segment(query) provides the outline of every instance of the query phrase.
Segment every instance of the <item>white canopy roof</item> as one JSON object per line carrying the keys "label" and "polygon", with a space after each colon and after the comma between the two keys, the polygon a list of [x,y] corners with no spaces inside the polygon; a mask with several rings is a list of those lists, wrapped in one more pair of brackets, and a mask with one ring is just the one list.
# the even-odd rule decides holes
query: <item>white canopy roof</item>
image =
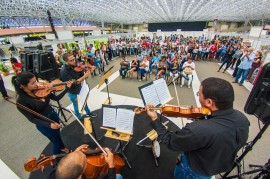
{"label": "white canopy roof", "polygon": [[217,18],[220,21],[245,21],[247,17],[249,20],[270,19],[270,0],[1,0],[0,5],[0,16],[9,17],[13,17],[15,16],[35,18],[40,17],[47,17],[46,11],[50,9],[53,18],[64,18],[80,20],[86,20],[92,22],[119,23],[130,24],[147,22],[145,23],[164,22],[191,21],[212,21]]}

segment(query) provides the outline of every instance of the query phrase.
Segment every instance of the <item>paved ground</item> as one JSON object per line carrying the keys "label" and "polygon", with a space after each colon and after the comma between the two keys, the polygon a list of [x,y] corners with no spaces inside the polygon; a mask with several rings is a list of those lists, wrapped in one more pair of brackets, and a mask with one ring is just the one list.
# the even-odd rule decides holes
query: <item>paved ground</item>
{"label": "paved ground", "polygon": [[[1,99],[0,100],[1,107],[0,110],[0,133],[1,137],[0,144],[0,159],[13,171],[21,178],[28,178],[29,174],[23,170],[23,164],[30,156],[38,157],[44,149],[50,142],[36,130],[35,126],[19,113],[15,106]],[[177,88],[180,104],[185,105],[197,105],[197,98],[195,95],[198,89],[199,80],[201,81],[207,77],[216,76],[231,81],[234,79],[227,73],[218,73],[216,72],[219,66],[217,63],[209,62],[196,62],[196,75],[193,86],[193,90],[186,87],[180,88],[179,84]],[[138,87],[146,83],[145,81],[139,82],[136,78],[132,79],[122,79],[118,77],[119,59],[116,59],[110,63],[110,65],[114,64],[113,74],[115,71],[114,77],[110,82],[109,89],[113,97],[113,104],[118,105],[122,103],[120,99],[126,96],[138,102],[130,104],[139,105],[141,104],[140,96],[138,91]],[[249,153],[245,159],[245,164],[253,163],[258,164],[262,164],[266,163],[270,155],[269,145],[270,141],[270,131],[268,130],[262,137],[255,146],[253,150]],[[105,88],[98,90],[94,88],[102,77],[95,77],[93,78],[89,78],[88,81],[92,89],[91,99],[88,101],[92,110],[97,109],[101,107],[101,104],[106,97]],[[243,112],[243,109],[247,98],[250,92],[244,87],[240,87],[239,85],[233,84],[235,92],[236,99],[233,107]],[[248,115],[247,116],[251,123],[250,130],[249,140],[252,140],[259,131],[258,121],[254,116]],[[169,104],[177,105],[177,103],[173,86],[169,86],[170,93],[174,98]],[[66,107],[71,104],[66,95],[61,101],[62,106]],[[13,89],[8,80],[9,77],[4,80],[8,89]],[[15,98],[15,93],[9,90],[9,94]],[[152,74],[148,82],[150,82],[153,78]],[[67,124],[75,120],[71,118]],[[101,97],[95,97],[99,95]]]}

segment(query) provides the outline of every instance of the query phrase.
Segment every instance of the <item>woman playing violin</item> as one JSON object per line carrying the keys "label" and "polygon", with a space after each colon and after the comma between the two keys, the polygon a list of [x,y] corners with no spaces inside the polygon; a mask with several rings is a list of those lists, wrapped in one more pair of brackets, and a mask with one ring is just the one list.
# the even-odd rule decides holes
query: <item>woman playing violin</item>
{"label": "woman playing violin", "polygon": [[12,82],[14,86],[16,92],[18,96],[17,99],[17,103],[18,103],[50,119],[52,121],[47,121],[35,115],[30,112],[18,107],[18,110],[31,122],[35,124],[37,129],[52,142],[53,146],[53,154],[57,154],[62,152],[67,153],[70,151],[64,145],[60,135],[60,130],[61,126],[59,123],[59,118],[57,114],[50,105],[50,99],[57,101],[61,99],[65,95],[67,91],[67,87],[69,88],[72,82],[66,82],[66,89],[58,95],[51,93],[46,97],[40,98],[35,95],[34,91],[38,89],[38,84],[36,78],[33,73],[27,72],[22,72],[12,78]]}

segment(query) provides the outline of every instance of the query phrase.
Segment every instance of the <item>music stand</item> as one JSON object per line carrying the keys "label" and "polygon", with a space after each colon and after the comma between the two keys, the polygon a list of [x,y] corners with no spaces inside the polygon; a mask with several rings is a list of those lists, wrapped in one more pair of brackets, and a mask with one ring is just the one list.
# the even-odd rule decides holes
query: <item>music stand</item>
{"label": "music stand", "polygon": [[111,104],[111,100],[113,99],[110,98],[108,85],[109,81],[108,83],[108,79],[111,75],[112,68],[115,66],[113,66],[109,68],[104,74],[102,78],[99,83],[98,87],[96,88],[99,89],[105,82],[106,84],[108,97],[104,103],[105,104]]}
{"label": "music stand", "polygon": [[[106,130],[107,131],[104,136],[110,138],[112,138],[118,140],[118,142],[117,146],[115,150],[115,153],[117,153],[121,155],[122,155],[122,156],[127,164],[128,164],[129,168],[131,168],[131,166],[124,152],[125,148],[129,143],[130,137],[131,139],[131,134],[120,131],[115,130],[110,128],[102,127],[99,128]],[[122,143],[123,141],[127,142],[124,146]]]}
{"label": "music stand", "polygon": [[[67,119],[63,111],[69,112],[70,114],[69,110],[66,109],[62,107],[62,106],[59,101],[56,101],[58,105],[58,106],[51,104],[50,104],[52,107],[57,109],[57,113],[59,117],[60,115],[64,118],[65,122],[69,122],[67,121],[71,118],[71,114],[70,117]],[[65,125],[61,119],[60,119],[63,125],[65,126]]]}
{"label": "music stand", "polygon": [[[158,164],[158,160],[159,156],[156,156],[153,150],[153,146],[155,141],[159,142],[157,140],[158,135],[156,131],[154,129],[152,130],[145,135],[147,136],[138,142],[137,143],[136,145],[140,147],[151,149],[153,152],[153,154],[157,168],[159,166]],[[147,139],[148,138],[152,141],[152,145],[142,145],[141,143]],[[163,125],[167,128],[166,124],[170,122],[168,121],[164,122]]]}

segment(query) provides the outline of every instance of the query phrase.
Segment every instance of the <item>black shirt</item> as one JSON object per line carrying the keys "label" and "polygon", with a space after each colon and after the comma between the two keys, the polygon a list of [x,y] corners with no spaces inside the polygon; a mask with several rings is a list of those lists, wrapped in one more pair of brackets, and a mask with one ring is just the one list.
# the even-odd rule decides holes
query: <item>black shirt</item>
{"label": "black shirt", "polygon": [[[44,101],[41,100],[30,96],[26,94],[17,98],[17,103],[21,104],[34,111],[44,116],[46,116],[53,110],[51,106],[50,105],[50,99],[57,101],[61,99],[66,93],[67,91],[67,87],[65,90],[58,95],[57,96],[51,92],[50,95],[46,97]],[[33,114],[19,107],[16,108],[31,122],[35,124],[41,125],[43,126],[50,127],[50,122],[40,118]]]}
{"label": "black shirt", "polygon": [[[70,66],[66,64],[65,64],[61,70],[60,73],[60,79],[65,82],[68,81],[72,80],[76,80],[82,77],[83,76],[83,72],[77,72]],[[71,87],[69,88],[68,92],[72,94],[79,94],[81,89],[81,84],[79,84],[73,83]]]}
{"label": "black shirt", "polygon": [[229,51],[231,50],[227,51],[226,55],[225,53],[225,58],[229,59],[230,61],[235,53],[235,51]]}
{"label": "black shirt", "polygon": [[[102,175],[102,176],[98,178],[101,179],[116,179],[115,168],[110,168],[109,167],[108,172],[106,175]],[[55,172],[56,172],[56,168],[54,168],[46,177],[45,179],[56,179]],[[86,179],[86,177],[83,173],[82,178],[82,179]]]}
{"label": "black shirt", "polygon": [[190,166],[193,171],[201,175],[209,176],[228,171],[232,168],[234,160],[239,149],[244,146],[248,138],[249,126],[249,122],[245,115],[238,111],[231,108],[232,109],[214,111],[211,118],[206,120],[201,120],[188,124],[180,130],[176,132],[171,132],[166,130],[159,120],[153,121],[154,128],[157,132],[160,140],[166,144],[171,150],[178,151],[183,151],[187,157]]}

